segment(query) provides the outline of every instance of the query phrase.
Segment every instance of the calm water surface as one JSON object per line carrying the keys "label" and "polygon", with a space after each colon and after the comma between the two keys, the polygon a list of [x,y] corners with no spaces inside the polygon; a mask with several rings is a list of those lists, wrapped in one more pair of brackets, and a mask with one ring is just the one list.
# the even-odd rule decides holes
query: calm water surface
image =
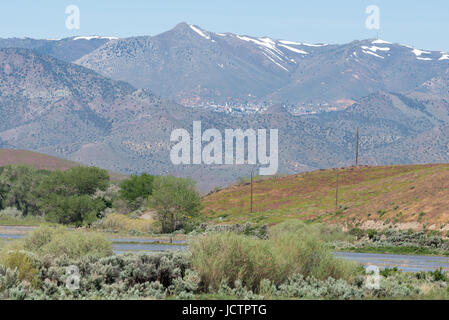
{"label": "calm water surface", "polygon": [[[449,272],[449,257],[431,256],[400,255],[388,254],[359,253],[345,252],[335,252],[335,256],[344,259],[360,263],[364,265],[374,265],[380,268],[393,267],[398,267],[398,269],[408,272],[431,271],[441,268]],[[113,249],[115,254],[131,252],[159,252],[171,250],[186,250],[189,248],[185,245],[185,240],[175,240],[171,243],[167,240],[143,238],[109,238],[113,243]],[[0,240],[13,240],[22,238],[25,234],[16,234],[12,233],[4,234],[0,233]]]}

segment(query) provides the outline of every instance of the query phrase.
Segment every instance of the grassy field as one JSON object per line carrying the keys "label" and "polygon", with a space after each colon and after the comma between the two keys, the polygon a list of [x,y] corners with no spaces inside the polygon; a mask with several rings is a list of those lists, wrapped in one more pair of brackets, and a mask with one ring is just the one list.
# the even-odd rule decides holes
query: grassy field
{"label": "grassy field", "polygon": [[17,218],[4,216],[0,216],[0,227],[3,226],[38,226],[45,223],[44,219],[40,217],[36,217],[32,216],[21,218]]}
{"label": "grassy field", "polygon": [[[404,228],[421,229],[426,227],[442,231],[447,231],[449,219],[449,165],[443,164],[429,165],[386,166],[374,167],[356,167],[315,171],[296,175],[259,180],[254,183],[253,213],[250,213],[250,184],[245,182],[211,194],[204,198],[202,213],[208,221],[224,223],[242,223],[247,221],[262,224],[274,224],[292,218],[310,221],[334,223],[365,228],[383,229],[388,225],[400,225]],[[337,172],[339,181],[338,206],[336,208],[336,188]]]}

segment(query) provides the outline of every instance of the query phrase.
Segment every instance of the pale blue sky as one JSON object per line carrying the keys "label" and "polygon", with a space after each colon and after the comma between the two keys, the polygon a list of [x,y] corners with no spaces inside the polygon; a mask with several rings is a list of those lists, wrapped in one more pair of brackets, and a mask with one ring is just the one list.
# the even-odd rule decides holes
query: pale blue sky
{"label": "pale blue sky", "polygon": [[[103,0],[38,0],[13,0],[0,3],[0,37],[58,38],[76,35],[103,35],[123,37],[137,35],[154,35],[170,29],[180,22],[185,21],[215,32],[231,32],[256,36],[269,36],[274,38],[308,42],[342,43],[357,39],[374,38],[378,32],[365,29],[366,14],[364,9],[369,5],[377,5],[380,9],[380,38],[425,49],[449,51],[449,42],[447,38],[449,31],[449,0],[418,1],[402,0],[339,0],[278,0],[274,1],[254,0],[227,0],[223,1],[207,0],[133,0],[124,1]],[[66,15],[65,11],[66,5],[76,4],[80,9],[81,30],[68,30],[65,26]]]}

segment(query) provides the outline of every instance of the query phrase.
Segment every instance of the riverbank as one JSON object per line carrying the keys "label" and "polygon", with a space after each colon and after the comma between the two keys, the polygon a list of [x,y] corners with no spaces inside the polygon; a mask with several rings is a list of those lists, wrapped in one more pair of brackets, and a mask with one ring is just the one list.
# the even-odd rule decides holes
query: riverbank
{"label": "riverbank", "polygon": [[[334,254],[338,257],[366,265],[375,265],[381,268],[392,268],[397,267],[401,270],[414,272],[425,271],[432,271],[442,268],[449,271],[447,252],[435,249],[416,247],[374,247],[352,248],[348,247],[345,249],[337,249],[333,248]],[[134,236],[126,234],[119,234],[107,232],[101,232],[112,244],[114,254],[133,253],[152,253],[170,251],[179,251],[188,250],[187,240],[188,236],[184,234],[169,235],[139,236]],[[0,226],[0,239],[4,243],[22,238],[35,229],[35,227],[13,226]],[[434,259],[427,263],[422,264],[426,257]],[[436,260],[436,264],[431,262]]]}
{"label": "riverbank", "polygon": [[[291,223],[270,230],[271,238],[264,240],[228,232],[199,235],[189,243],[189,250],[177,250],[172,246],[165,246],[164,252],[142,252],[128,251],[124,254],[114,253],[114,246],[101,234],[79,230],[69,230],[62,228],[41,228],[33,232],[23,241],[12,241],[6,250],[0,250],[0,298],[7,299],[218,299],[274,300],[279,299],[321,299],[325,300],[396,299],[414,298],[419,299],[449,299],[448,280],[445,272],[449,267],[449,258],[413,257],[350,253],[331,253],[323,241],[310,227]],[[378,287],[370,287],[365,284],[368,275],[360,265],[374,264],[380,267]],[[76,276],[80,280],[75,288],[67,285],[69,276]],[[67,273],[67,266],[76,272]],[[416,271],[409,267],[420,267]],[[401,265],[395,269],[392,264]]]}
{"label": "riverbank", "polygon": [[390,246],[392,247],[374,247],[352,248],[347,248],[343,250],[337,250],[337,252],[346,252],[363,253],[386,254],[405,255],[428,256],[442,256],[449,257],[449,252],[441,250],[424,247],[407,246],[403,247],[396,247]]}

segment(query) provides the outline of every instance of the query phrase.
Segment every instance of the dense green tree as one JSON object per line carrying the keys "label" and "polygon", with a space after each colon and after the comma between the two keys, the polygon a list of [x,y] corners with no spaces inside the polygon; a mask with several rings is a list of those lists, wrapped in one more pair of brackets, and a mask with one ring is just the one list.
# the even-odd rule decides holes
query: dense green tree
{"label": "dense green tree", "polygon": [[43,170],[38,170],[30,166],[16,165],[12,165],[8,166],[0,167],[0,209],[7,207],[14,207],[23,212],[23,215],[39,213],[38,202],[38,197],[36,190],[44,178],[48,176],[51,172]]}
{"label": "dense green tree", "polygon": [[92,224],[97,218],[100,212],[102,212],[106,207],[105,203],[100,199],[94,199],[87,195],[64,196],[56,195],[52,195],[42,201],[41,205],[46,214],[45,216],[46,220],[57,223],[66,224],[73,224],[77,226]]}
{"label": "dense green tree", "polygon": [[68,196],[75,195],[93,195],[98,190],[105,191],[109,185],[109,175],[106,170],[93,167],[75,167],[65,171],[54,171],[45,179],[39,187],[39,193],[43,196],[51,194],[55,194]]}
{"label": "dense green tree", "polygon": [[178,178],[171,176],[161,176],[154,179],[154,188],[153,193],[149,200],[150,205],[157,211],[157,216],[162,226],[162,231],[166,233],[182,228],[186,221],[197,216],[201,208],[201,198],[195,187],[196,182],[191,179]]}
{"label": "dense green tree", "polygon": [[30,166],[11,165],[0,167],[0,209],[7,207],[14,207],[21,211],[23,215],[32,214],[45,216],[48,220],[61,223],[79,225],[92,223],[105,208],[107,204],[103,198],[99,197],[95,198],[94,194],[99,190],[104,191],[109,187],[109,173],[105,170],[93,167],[77,167],[64,171],[52,171],[38,170]]}
{"label": "dense green tree", "polygon": [[125,180],[120,183],[120,195],[122,199],[126,200],[132,209],[137,209],[141,205],[142,201],[152,194],[153,190],[154,176],[145,173],[139,176],[137,175],[132,175],[130,178]]}
{"label": "dense green tree", "polygon": [[80,225],[85,224],[91,224],[106,207],[106,203],[100,198],[94,199],[93,196],[97,190],[105,191],[109,185],[109,173],[105,170],[93,167],[76,167],[65,171],[55,171],[48,175],[42,182],[36,191],[40,197],[39,207],[46,220],[59,223]]}

